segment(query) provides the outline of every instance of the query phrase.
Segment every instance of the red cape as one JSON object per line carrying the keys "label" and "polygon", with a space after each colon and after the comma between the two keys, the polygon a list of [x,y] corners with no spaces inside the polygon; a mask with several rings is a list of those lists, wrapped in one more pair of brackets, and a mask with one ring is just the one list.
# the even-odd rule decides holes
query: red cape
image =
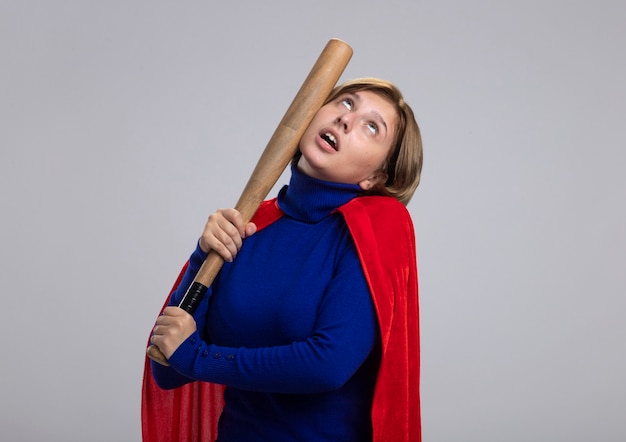
{"label": "red cape", "polygon": [[[418,289],[414,229],[409,214],[403,205],[391,197],[368,196],[356,198],[338,209],[343,215],[354,240],[377,311],[382,343],[382,355],[372,406],[373,442],[421,442],[419,326]],[[153,379],[149,361],[146,357],[142,393],[142,430],[144,442],[189,442],[214,441],[217,436],[217,422],[223,406],[223,386],[202,382],[194,382],[173,390],[161,390]],[[280,218],[282,214],[273,199],[263,203],[253,218],[259,230]],[[186,269],[185,264],[172,290],[177,287]]]}

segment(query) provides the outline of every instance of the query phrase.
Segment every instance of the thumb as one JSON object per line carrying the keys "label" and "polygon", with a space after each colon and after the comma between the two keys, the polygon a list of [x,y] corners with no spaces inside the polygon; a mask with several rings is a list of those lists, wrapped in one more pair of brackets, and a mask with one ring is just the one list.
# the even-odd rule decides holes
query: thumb
{"label": "thumb", "polygon": [[257,225],[251,222],[245,226],[245,237],[248,237],[253,235],[257,230]]}

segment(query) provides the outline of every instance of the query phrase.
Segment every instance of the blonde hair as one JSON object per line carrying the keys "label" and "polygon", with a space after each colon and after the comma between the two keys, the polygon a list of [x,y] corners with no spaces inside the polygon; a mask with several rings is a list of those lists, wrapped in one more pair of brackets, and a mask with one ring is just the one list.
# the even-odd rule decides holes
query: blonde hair
{"label": "blonde hair", "polygon": [[[370,91],[376,93],[390,101],[395,107],[398,117],[397,128],[390,153],[383,166],[383,170],[387,176],[387,181],[363,193],[393,196],[405,205],[409,203],[420,181],[423,158],[421,134],[412,109],[404,100],[402,93],[395,85],[388,81],[369,77],[350,80],[335,87],[325,102],[325,104],[334,100],[342,94],[363,91]],[[294,158],[296,162],[301,155],[299,151]]]}

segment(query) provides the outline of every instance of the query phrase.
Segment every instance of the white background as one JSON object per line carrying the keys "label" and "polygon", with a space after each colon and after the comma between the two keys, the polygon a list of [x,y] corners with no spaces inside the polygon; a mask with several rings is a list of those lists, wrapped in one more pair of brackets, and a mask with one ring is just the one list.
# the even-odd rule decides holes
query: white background
{"label": "white background", "polygon": [[336,36],[354,47],[354,56],[342,79],[375,75],[397,83],[414,109],[423,132],[425,159],[422,183],[409,206],[416,226],[421,298],[423,435],[427,442],[623,441],[626,433],[625,279],[626,247],[624,119],[626,115],[626,7],[622,1],[545,0],[313,1],[50,1],[2,0],[0,7],[0,291],[2,298],[0,326],[0,438],[4,441],[140,441],[140,392],[145,344],[156,313],[212,210],[233,205],[267,141],[326,42]]}

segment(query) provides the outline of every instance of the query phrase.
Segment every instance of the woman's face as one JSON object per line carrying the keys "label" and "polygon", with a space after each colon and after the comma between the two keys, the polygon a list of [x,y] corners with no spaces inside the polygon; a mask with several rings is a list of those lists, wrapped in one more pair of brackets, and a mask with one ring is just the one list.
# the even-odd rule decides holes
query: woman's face
{"label": "woman's face", "polygon": [[397,124],[397,113],[392,103],[382,96],[370,91],[359,91],[341,95],[321,108],[317,113],[303,135],[299,145],[302,155],[298,162],[298,168],[309,176],[327,181],[357,184],[364,190],[370,189],[379,182],[387,180],[382,168],[391,148]]}

